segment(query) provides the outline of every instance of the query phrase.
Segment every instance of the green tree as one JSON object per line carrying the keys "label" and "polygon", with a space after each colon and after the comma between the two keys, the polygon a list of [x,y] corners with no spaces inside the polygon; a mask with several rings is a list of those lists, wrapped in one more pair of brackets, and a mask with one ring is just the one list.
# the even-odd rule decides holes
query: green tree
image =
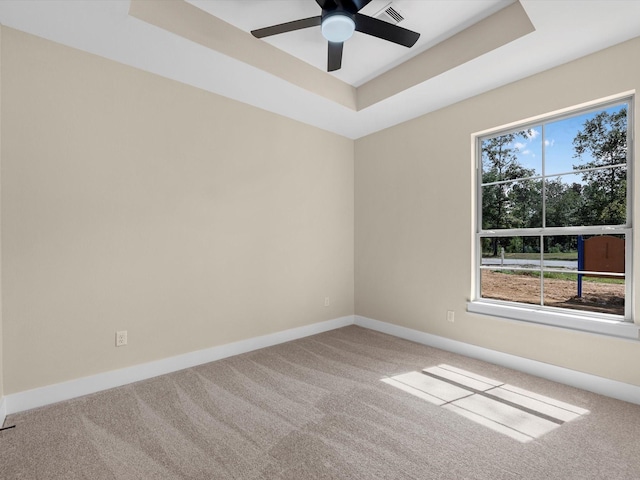
{"label": "green tree", "polygon": [[591,119],[585,121],[581,131],[577,134],[573,141],[575,153],[574,158],[582,159],[587,157],[583,163],[573,166],[574,170],[580,170],[589,168],[608,167],[603,169],[580,173],[585,184],[582,189],[583,201],[580,211],[581,223],[585,225],[618,224],[626,224],[627,183],[626,179],[627,139],[627,108],[623,107],[614,112],[601,112]]}
{"label": "green tree", "polygon": [[546,226],[561,226],[561,227],[578,225],[581,223],[580,214],[582,206],[582,185],[575,183],[571,185],[564,184],[559,177],[553,180],[546,179],[546,195],[545,202]]}
{"label": "green tree", "polygon": [[[540,227],[542,224],[542,180],[538,179],[526,179],[513,184],[508,192],[508,203],[509,207],[505,223],[509,224],[511,228],[523,228]],[[524,169],[524,173],[528,176],[535,175],[535,170],[531,169]]]}
{"label": "green tree", "polygon": [[[535,216],[535,202],[540,198],[538,182],[528,180],[516,183],[511,182],[488,185],[482,188],[482,229],[497,229],[527,227],[531,221],[531,217]],[[520,131],[509,134],[493,137],[482,142],[482,180],[483,184],[525,178],[534,175],[535,171],[522,166],[518,160],[517,154],[519,149],[515,141],[519,138],[527,139],[531,135],[532,131]],[[493,255],[498,255],[498,246],[507,247],[509,240],[493,238],[486,247],[490,247]],[[534,196],[537,187],[538,195]]]}

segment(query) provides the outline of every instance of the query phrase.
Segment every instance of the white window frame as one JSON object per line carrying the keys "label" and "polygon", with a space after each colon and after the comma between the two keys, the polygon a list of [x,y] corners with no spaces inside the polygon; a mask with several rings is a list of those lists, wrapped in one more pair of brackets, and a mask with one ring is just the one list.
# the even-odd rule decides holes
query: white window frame
{"label": "white window frame", "polygon": [[[640,339],[640,325],[633,323],[633,194],[635,187],[633,180],[634,141],[634,92],[629,92],[547,115],[478,133],[472,135],[475,184],[474,244],[473,265],[474,278],[471,298],[466,309],[470,312],[498,317],[626,338]],[[586,113],[599,111],[622,103],[627,103],[627,221],[625,225],[615,226],[544,227],[540,228],[482,230],[482,140],[540,126]],[[480,277],[482,268],[481,239],[485,237],[522,236],[535,236],[554,235],[604,234],[625,235],[625,311],[624,316],[609,314],[583,311],[482,298]],[[544,136],[542,142],[543,169],[539,178],[544,177]],[[542,214],[544,219],[544,201]],[[560,175],[554,172],[553,177]],[[565,173],[575,174],[575,171]]]}

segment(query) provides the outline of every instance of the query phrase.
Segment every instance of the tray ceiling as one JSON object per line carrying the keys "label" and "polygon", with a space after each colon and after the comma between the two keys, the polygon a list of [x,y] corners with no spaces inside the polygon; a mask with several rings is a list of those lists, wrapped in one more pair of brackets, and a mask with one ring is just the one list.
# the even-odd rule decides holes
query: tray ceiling
{"label": "tray ceiling", "polygon": [[[640,2],[635,0],[522,0],[518,2],[495,0],[397,0],[392,3],[405,15],[404,26],[422,33],[419,43],[410,50],[364,35],[356,35],[346,43],[342,70],[331,74],[325,72],[326,50],[319,32],[304,32],[309,38],[285,38],[293,33],[281,35],[268,41],[253,38],[247,31],[251,29],[319,13],[313,0],[133,0],[3,0],[0,4],[1,24],[252,105],[351,138],[358,138],[600,50],[640,35]],[[477,26],[496,19],[509,8],[522,11],[532,27],[531,32],[500,39],[495,37],[512,27],[506,21],[486,35],[471,34]],[[191,13],[183,18],[161,19],[161,4],[181,8]],[[157,22],[140,19],[133,14],[137,3],[158,16]],[[366,8],[370,15],[390,2],[374,0]],[[157,26],[160,19],[168,24],[163,27]],[[277,8],[266,8],[271,4],[282,4]],[[206,30],[211,24],[220,28]]]}

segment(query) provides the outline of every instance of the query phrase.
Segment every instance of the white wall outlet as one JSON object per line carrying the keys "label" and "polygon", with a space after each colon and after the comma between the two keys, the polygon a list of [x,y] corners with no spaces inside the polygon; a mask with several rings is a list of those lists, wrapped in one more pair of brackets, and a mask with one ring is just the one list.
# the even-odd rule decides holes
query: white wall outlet
{"label": "white wall outlet", "polygon": [[116,347],[124,346],[127,345],[127,331],[117,331],[116,334]]}
{"label": "white wall outlet", "polygon": [[454,311],[447,311],[447,317],[446,317],[448,322],[454,323],[455,319],[455,316]]}
{"label": "white wall outlet", "polygon": [[324,302],[324,306],[327,307],[330,305],[330,299],[329,297],[325,297]]}

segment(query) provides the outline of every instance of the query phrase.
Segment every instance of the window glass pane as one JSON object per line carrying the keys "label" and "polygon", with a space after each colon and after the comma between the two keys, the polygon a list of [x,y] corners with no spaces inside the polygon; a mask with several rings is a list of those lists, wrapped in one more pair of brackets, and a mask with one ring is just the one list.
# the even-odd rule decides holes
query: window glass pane
{"label": "window glass pane", "polygon": [[544,245],[544,267],[547,268],[567,270],[569,272],[577,272],[578,268],[578,256],[579,241],[577,235],[557,235],[555,236],[545,236],[543,241]]}
{"label": "window glass pane", "polygon": [[627,214],[626,210],[627,200],[627,170],[625,165],[580,174],[582,185],[581,195],[582,199],[579,214],[579,225],[626,225]]}
{"label": "window glass pane", "polygon": [[625,225],[627,216],[626,207],[627,199],[626,176],[626,165],[578,174],[562,175],[545,179],[545,226],[552,227],[601,225]]}
{"label": "window glass pane", "polygon": [[627,151],[626,135],[627,131],[627,104],[620,104],[600,111],[587,113],[545,124],[544,134],[545,162],[545,174],[550,175],[569,172],[580,169],[599,167],[626,163]]}
{"label": "window glass pane", "polygon": [[542,179],[509,182],[496,185],[482,186],[482,228],[488,230],[511,228],[538,228],[542,226]]}
{"label": "window glass pane", "polygon": [[[624,279],[619,279],[581,276],[571,273],[557,273],[547,272],[544,276],[544,305],[554,307],[619,315],[624,315],[625,289]],[[579,291],[580,282],[579,277],[581,277],[581,291]]]}
{"label": "window glass pane", "polygon": [[542,141],[542,126],[537,126],[524,130],[524,134],[521,133],[516,140],[515,145],[517,148],[517,160],[522,169],[530,176],[538,176],[542,175],[542,152],[543,148]]}
{"label": "window glass pane", "polygon": [[481,239],[482,253],[482,266],[488,266],[495,265],[495,266],[519,268],[540,268],[540,236],[515,236],[513,237],[487,237]]}
{"label": "window glass pane", "polygon": [[584,235],[586,236],[577,237],[579,242],[578,253],[579,262],[583,271],[590,271],[606,273],[625,273],[625,235],[596,235],[592,236]]}
{"label": "window glass pane", "polygon": [[541,127],[536,127],[498,136],[483,140],[481,144],[482,158],[482,184],[499,181],[519,179],[543,174],[541,166],[542,158],[542,147],[540,135]]}
{"label": "window glass pane", "polygon": [[583,186],[581,176],[572,174],[546,178],[545,181],[545,226],[550,227],[584,225],[584,220],[581,216],[583,209],[584,200],[583,195]]}
{"label": "window glass pane", "polygon": [[540,305],[541,301],[541,288],[539,272],[508,270],[497,270],[481,269],[481,296],[484,298]]}

